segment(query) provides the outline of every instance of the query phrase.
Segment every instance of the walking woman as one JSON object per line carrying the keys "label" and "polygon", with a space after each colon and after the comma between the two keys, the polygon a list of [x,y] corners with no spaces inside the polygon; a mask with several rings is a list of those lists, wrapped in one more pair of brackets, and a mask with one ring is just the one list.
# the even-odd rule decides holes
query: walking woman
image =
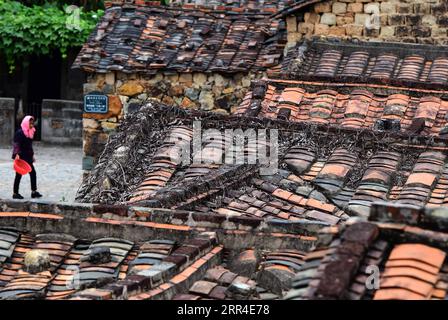
{"label": "walking woman", "polygon": [[[21,128],[17,130],[14,137],[13,152],[12,159],[21,159],[27,162],[31,166],[32,170],[30,173],[31,185],[31,198],[39,198],[43,196],[37,191],[37,182],[36,173],[35,169],[33,165],[34,159],[34,153],[32,145],[34,136],[36,129],[34,126],[34,118],[31,116],[26,116],[23,120],[21,124]],[[13,199],[25,199],[19,193],[19,188],[22,175],[16,173],[14,184],[13,195]]]}

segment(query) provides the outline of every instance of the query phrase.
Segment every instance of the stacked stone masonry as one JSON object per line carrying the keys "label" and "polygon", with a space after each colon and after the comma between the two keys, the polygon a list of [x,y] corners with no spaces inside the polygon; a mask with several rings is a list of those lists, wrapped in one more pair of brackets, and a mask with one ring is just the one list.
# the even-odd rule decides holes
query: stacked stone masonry
{"label": "stacked stone masonry", "polygon": [[447,33],[448,21],[446,17],[447,7],[446,2],[439,0],[432,1],[394,0],[383,1],[355,0],[339,0],[335,1],[318,2],[303,12],[296,13],[287,17],[288,43],[293,44],[303,38],[308,38],[312,36],[323,36],[343,38],[354,38],[387,41],[393,41],[413,43],[423,43],[446,44],[448,40]]}
{"label": "stacked stone masonry", "polygon": [[83,114],[83,132],[84,170],[90,170],[102,152],[110,134],[113,134],[121,121],[127,113],[137,110],[149,99],[158,101],[170,106],[175,106],[184,109],[198,109],[227,115],[234,112],[236,108],[241,102],[250,86],[252,80],[262,78],[265,73],[254,73],[245,75],[241,73],[231,76],[227,76],[216,73],[211,74],[199,73],[172,73],[168,74],[158,73],[153,76],[130,75],[122,73],[109,73],[105,74],[94,74],[88,83],[84,84],[84,94],[99,92],[108,96],[109,100],[109,112],[105,114]]}

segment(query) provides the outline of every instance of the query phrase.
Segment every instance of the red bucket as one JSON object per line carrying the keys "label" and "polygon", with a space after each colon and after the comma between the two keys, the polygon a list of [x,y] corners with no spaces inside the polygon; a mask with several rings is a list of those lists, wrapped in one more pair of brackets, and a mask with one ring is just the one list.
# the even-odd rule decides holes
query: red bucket
{"label": "red bucket", "polygon": [[14,162],[13,166],[15,171],[21,175],[25,175],[31,172],[32,170],[31,166],[25,161],[20,159],[15,159]]}

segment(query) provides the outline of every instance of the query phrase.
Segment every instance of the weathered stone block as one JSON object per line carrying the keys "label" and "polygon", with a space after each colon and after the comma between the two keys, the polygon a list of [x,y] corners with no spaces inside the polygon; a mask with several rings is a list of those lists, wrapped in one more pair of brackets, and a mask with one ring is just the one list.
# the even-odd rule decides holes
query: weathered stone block
{"label": "weathered stone block", "polygon": [[396,5],[396,9],[397,13],[404,14],[414,13],[413,12],[413,8],[412,4],[408,3],[399,3]]}
{"label": "weathered stone block", "polygon": [[204,85],[205,84],[207,80],[207,76],[205,74],[201,73],[194,73],[193,77],[193,81],[195,85],[200,86]]}
{"label": "weathered stone block", "polygon": [[211,92],[207,91],[202,91],[199,98],[199,102],[202,110],[212,110],[214,107],[214,98]]}
{"label": "weathered stone block", "polygon": [[429,14],[431,11],[431,5],[430,3],[426,3],[422,2],[424,3],[414,3],[414,13],[419,14]]}
{"label": "weathered stone block", "polygon": [[336,25],[336,15],[332,13],[323,13],[320,20],[320,24],[327,25],[329,26]]}
{"label": "weathered stone block", "polygon": [[318,35],[327,35],[329,30],[329,26],[324,24],[316,24],[315,27],[315,34]]}
{"label": "weathered stone block", "polygon": [[435,26],[437,23],[437,18],[435,16],[431,15],[423,15],[421,21],[422,25],[433,26]]}
{"label": "weathered stone block", "polygon": [[345,26],[346,30],[346,35],[351,36],[362,36],[364,28],[364,26],[363,25],[351,24]]}
{"label": "weathered stone block", "polygon": [[444,3],[440,3],[442,4],[432,4],[430,7],[430,11],[432,15],[439,16],[445,14],[446,14],[448,8],[447,7],[448,4]]}
{"label": "weathered stone block", "polygon": [[115,131],[118,126],[118,124],[116,123],[103,121],[102,123],[101,121],[101,126],[104,131],[108,133]]}
{"label": "weathered stone block", "polygon": [[93,129],[97,129],[100,125],[97,120],[85,118],[82,122],[83,122],[83,128]]}
{"label": "weathered stone block", "polygon": [[331,2],[325,2],[321,3],[318,3],[314,5],[314,12],[317,13],[327,13],[331,12]]}
{"label": "weathered stone block", "polygon": [[380,14],[380,25],[383,26],[387,26],[388,24],[389,19],[389,15],[387,14]]}
{"label": "weathered stone block", "polygon": [[320,15],[313,12],[306,12],[304,15],[304,22],[312,24],[319,23],[320,19]]}
{"label": "weathered stone block", "polygon": [[391,26],[382,26],[380,30],[380,36],[385,38],[389,38],[394,37],[395,33],[395,27]]}
{"label": "weathered stone block", "polygon": [[361,3],[349,3],[347,9],[348,12],[359,13],[363,12],[363,4]]}
{"label": "weathered stone block", "polygon": [[411,27],[405,26],[397,26],[396,29],[395,35],[398,37],[406,37],[411,35]]}
{"label": "weathered stone block", "polygon": [[291,15],[293,16],[288,16],[286,20],[287,24],[287,31],[290,32],[296,32],[297,30],[297,19],[295,15]]}
{"label": "weathered stone block", "polygon": [[338,16],[337,19],[337,25],[339,26],[343,26],[345,25],[354,23],[354,17],[350,16]]}
{"label": "weathered stone block", "polygon": [[[150,78],[147,82],[147,84],[152,85],[156,84],[160,82],[164,79],[164,77],[162,73],[157,73],[157,74]],[[175,75],[178,77],[178,76],[176,73]],[[174,76],[173,74],[172,76]],[[177,80],[176,81],[177,83]]]}
{"label": "weathered stone block", "polygon": [[163,103],[167,105],[175,105],[176,103],[175,101],[171,96],[165,95],[162,100]]}
{"label": "weathered stone block", "polygon": [[108,112],[109,117],[112,116],[116,116],[120,114],[122,110],[122,105],[121,100],[119,97],[119,96],[114,95],[110,95],[108,96],[109,100],[109,114]]}
{"label": "weathered stone block", "polygon": [[360,13],[356,13],[355,16],[355,23],[356,25],[360,25],[365,26],[367,21],[370,19],[370,15],[368,14]]}
{"label": "weathered stone block", "polygon": [[184,93],[184,88],[186,88],[182,85],[175,85],[170,87],[168,94],[171,96],[182,96]]}
{"label": "weathered stone block", "polygon": [[115,74],[114,72],[110,72],[106,74],[105,79],[105,83],[109,85],[114,85],[115,83]]}
{"label": "weathered stone block", "polygon": [[[251,78],[248,76],[242,78],[241,83],[243,88],[249,88],[251,84]],[[295,40],[300,40],[301,36],[300,34],[295,34],[296,36]],[[288,42],[289,40],[289,34],[288,36]]]}
{"label": "weathered stone block", "polygon": [[193,83],[193,75],[190,73],[182,73],[179,77],[179,82],[185,84]]}
{"label": "weathered stone block", "polygon": [[364,5],[364,12],[370,14],[379,14],[380,12],[380,7],[379,3],[369,3]]}
{"label": "weathered stone block", "polygon": [[406,18],[406,24],[409,25],[415,26],[421,24],[422,20],[422,16],[420,15],[407,15]]}
{"label": "weathered stone block", "polygon": [[196,104],[191,100],[187,97],[184,97],[181,103],[181,107],[184,108],[192,108],[196,107]]}
{"label": "weathered stone block", "polygon": [[396,13],[397,11],[397,3],[392,1],[384,1],[386,2],[381,2],[380,7],[381,14],[382,13],[388,13],[386,14]]}
{"label": "weathered stone block", "polygon": [[436,38],[439,37],[443,38],[448,36],[447,28],[438,28],[434,27],[436,28],[432,28],[432,37]]}
{"label": "weathered stone block", "polygon": [[199,97],[200,91],[199,89],[191,88],[187,88],[185,91],[185,96],[192,100],[197,100]]}
{"label": "weathered stone block", "polygon": [[86,95],[90,93],[95,92],[101,91],[102,90],[95,85],[97,84],[89,83],[85,83],[83,86],[83,94]]}
{"label": "weathered stone block", "polygon": [[417,26],[413,28],[412,33],[413,36],[418,37],[424,38],[425,37],[431,37],[431,28],[427,26]]}
{"label": "weathered stone block", "polygon": [[177,73],[173,74],[170,74],[165,76],[166,80],[167,80],[171,83],[175,83],[179,82],[179,74]]}
{"label": "weathered stone block", "polygon": [[406,15],[396,14],[394,14],[389,16],[389,25],[404,25],[406,21]]}
{"label": "weathered stone block", "polygon": [[[302,34],[297,32],[298,33],[288,33],[287,35],[287,39],[288,45],[293,45],[299,41],[302,37]],[[242,82],[243,87],[246,88],[250,87],[250,79],[244,79]]]}
{"label": "weathered stone block", "polygon": [[347,12],[347,4],[342,2],[334,2],[332,6],[332,12],[335,14],[343,14]]}
{"label": "weathered stone block", "polygon": [[298,30],[300,33],[310,35],[313,33],[314,29],[314,24],[305,22],[301,22],[300,24],[299,22]]}
{"label": "weathered stone block", "polygon": [[448,16],[442,16],[438,17],[438,24],[442,27],[448,27]]}
{"label": "weathered stone block", "polygon": [[329,35],[334,36],[341,37],[346,35],[346,31],[345,27],[337,26],[333,26],[329,28]]}
{"label": "weathered stone block", "polygon": [[226,78],[219,74],[215,74],[213,77],[213,79],[215,86],[220,86],[224,87],[228,85],[229,84],[229,80]]}
{"label": "weathered stone block", "polygon": [[140,82],[135,80],[131,80],[126,82],[121,86],[117,89],[118,94],[128,96],[134,96],[139,94],[143,92],[144,91],[144,87],[140,84]]}

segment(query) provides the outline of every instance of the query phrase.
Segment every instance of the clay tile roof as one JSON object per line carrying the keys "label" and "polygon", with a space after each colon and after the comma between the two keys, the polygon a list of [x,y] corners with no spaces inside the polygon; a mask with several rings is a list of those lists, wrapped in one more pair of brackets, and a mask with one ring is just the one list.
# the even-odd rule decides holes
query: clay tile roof
{"label": "clay tile roof", "polygon": [[291,79],[327,81],[334,81],[348,83],[379,83],[410,87],[446,89],[448,84],[448,56],[446,52],[446,47],[426,45],[395,43],[380,43],[337,41],[322,41],[314,39],[301,41],[295,47],[288,51],[287,55],[282,63],[282,67],[279,76]]}
{"label": "clay tile roof", "polygon": [[[375,293],[374,300],[419,300],[432,298],[439,281],[439,275],[446,256],[446,253],[438,249],[420,244],[402,244],[394,247],[389,256],[388,263],[382,273],[382,280],[380,283],[380,287]],[[415,261],[420,261],[419,265],[414,264]],[[400,260],[400,264],[395,264]]]}
{"label": "clay tile roof", "polygon": [[446,114],[448,110],[447,91],[441,91],[421,89],[410,89],[406,87],[395,87],[380,85],[372,85],[346,84],[342,86],[334,83],[322,82],[275,80],[261,80],[252,84],[252,88],[237,109],[236,114],[320,125],[323,127],[334,126],[350,129],[356,129],[395,132],[416,135],[443,135],[445,131],[441,131],[447,126]]}
{"label": "clay tile roof", "polygon": [[[0,223],[0,300],[14,299],[79,300],[102,300],[125,299],[133,300],[166,299],[194,300],[199,299],[279,299],[290,286],[290,281],[303,264],[306,252],[295,249],[301,243],[296,238],[292,245],[285,248],[285,243],[280,247],[267,239],[262,251],[257,248],[251,248],[239,254],[244,247],[234,241],[225,246],[219,244],[215,232],[203,231],[181,234],[173,229],[154,233],[136,232],[136,228],[127,229],[132,220],[116,220],[92,217],[86,212],[88,218],[82,219],[70,215],[77,207],[66,204],[34,202],[32,206],[40,211],[44,206],[50,206],[59,211],[63,218],[57,219],[49,215],[36,218],[31,217],[30,212],[26,217],[14,211],[1,212]],[[30,206],[26,202],[2,201],[2,208],[14,210],[11,206]],[[94,224],[101,220],[109,224],[109,228],[96,228]],[[52,233],[42,233],[50,224],[56,230]],[[240,238],[244,231],[231,230]],[[61,229],[73,231],[73,234],[59,233]],[[23,231],[25,224],[31,227],[30,231]],[[70,228],[74,221],[79,228]],[[165,210],[166,218],[171,211]],[[97,210],[91,205],[90,210]]]}
{"label": "clay tile roof", "polygon": [[[84,240],[70,235],[58,233],[48,234],[33,234],[13,228],[0,227],[0,246],[5,249],[0,250],[0,300],[9,299],[85,299],[104,300],[120,298],[126,286],[129,298],[145,291],[159,289],[162,294],[172,280],[186,268],[195,270],[203,264],[218,260],[222,247],[216,244],[214,240],[207,235],[198,235],[188,240],[178,241],[161,238],[155,238],[137,242],[131,241],[121,238],[104,237],[91,240]],[[50,265],[34,270],[27,269],[25,255],[35,249],[49,253]]]}
{"label": "clay tile roof", "polygon": [[[423,229],[415,230],[413,234],[406,232],[406,227],[399,228],[396,224],[386,225],[362,222],[350,224],[327,240],[320,246],[305,255],[304,262],[294,277],[292,283],[292,289],[286,294],[285,299],[325,299],[378,300],[418,300],[445,299],[448,286],[446,279],[448,268],[446,261],[446,247],[443,239],[438,239]],[[376,273],[375,281],[371,276]],[[446,232],[439,235],[446,237]],[[323,235],[328,231],[322,231]],[[419,237],[415,237],[418,231]]]}
{"label": "clay tile roof", "polygon": [[219,72],[226,73],[247,72],[251,70],[264,70],[279,63],[283,53],[283,49],[286,42],[286,33],[284,21],[270,18],[266,15],[223,12],[198,9],[193,10],[178,8],[124,5],[109,8],[83,47],[73,66],[78,67],[88,72],[99,72],[120,71],[130,73],[154,74],[159,71],[186,72]]}
{"label": "clay tile roof", "polygon": [[[316,1],[302,0],[171,0],[168,6],[177,7],[188,9],[211,9],[217,11],[222,11],[253,13],[258,13],[275,14],[286,11],[290,12]],[[160,1],[154,0],[105,0],[105,7],[120,6],[124,4],[131,4],[141,6],[162,6]]]}
{"label": "clay tile roof", "polygon": [[[327,127],[321,132],[306,123],[296,131],[293,122],[281,122],[289,127],[282,132],[282,147],[279,154],[278,170],[268,175],[260,175],[259,165],[246,162],[240,164],[223,162],[226,139],[206,141],[197,149],[191,148],[193,131],[191,113],[176,114],[176,124],[171,126],[165,125],[170,113],[162,107],[149,104],[141,110],[142,114],[163,114],[167,119],[160,123],[151,118],[133,117],[124,123],[114,138],[106,148],[102,161],[109,161],[114,157],[114,150],[135,133],[135,126],[151,127],[152,133],[140,133],[141,148],[146,148],[146,143],[151,143],[151,151],[146,158],[129,158],[125,167],[126,184],[117,185],[105,195],[102,188],[105,167],[100,165],[92,172],[90,181],[86,181],[79,194],[78,201],[120,203],[145,207],[195,211],[198,218],[216,223],[227,219],[250,226],[258,226],[263,221],[278,224],[306,223],[308,231],[324,226],[343,224],[350,216],[368,216],[372,205],[379,201],[388,201],[401,206],[444,206],[448,201],[448,179],[446,147],[442,146],[413,144],[399,136],[395,138],[388,132],[373,132],[369,130],[342,131],[341,126]],[[208,126],[224,134],[225,128],[242,128],[249,122],[255,127],[258,120],[261,129],[273,124],[258,118],[247,118],[243,116],[221,117],[207,115]],[[277,95],[287,99],[294,95],[294,101],[288,101],[287,107],[293,107],[296,101],[307,101],[307,93],[301,88],[289,87],[289,92],[280,88]],[[182,163],[179,152],[189,145],[197,162]],[[321,106],[331,101],[334,90],[320,91],[319,102]],[[374,96],[371,92],[361,91],[354,102],[362,104],[364,100],[371,100]],[[345,117],[346,121],[359,119],[362,107],[353,104],[352,117]],[[123,171],[119,168],[116,173],[108,176],[115,181],[123,181]],[[413,98],[403,94],[395,94],[392,101],[406,101]],[[174,154],[179,154],[179,159],[170,158]],[[248,154],[250,147],[245,144],[245,149]],[[260,94],[254,88],[253,95]],[[344,102],[350,101],[346,94]],[[430,132],[428,127],[422,132]],[[180,141],[174,137],[184,137]]]}

